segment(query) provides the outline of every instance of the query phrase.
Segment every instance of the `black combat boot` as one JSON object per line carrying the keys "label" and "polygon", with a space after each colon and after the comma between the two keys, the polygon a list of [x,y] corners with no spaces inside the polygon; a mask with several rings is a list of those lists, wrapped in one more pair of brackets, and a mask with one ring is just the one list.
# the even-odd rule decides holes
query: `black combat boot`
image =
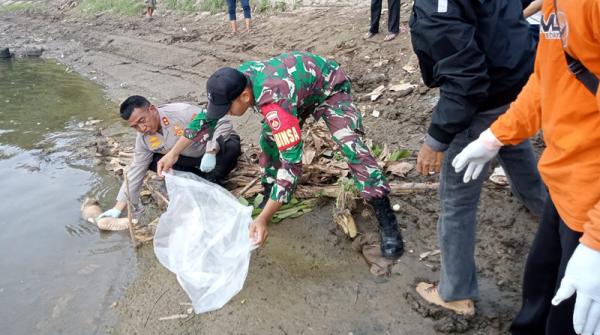
{"label": "black combat boot", "polygon": [[368,202],[373,208],[378,221],[381,245],[381,253],[384,258],[395,260],[399,258],[404,253],[404,247],[401,234],[398,229],[398,224],[394,213],[390,204],[389,197],[385,196],[380,198],[374,198],[368,201]]}
{"label": "black combat boot", "polygon": [[264,189],[263,195],[263,199],[259,205],[259,208],[263,209],[267,202],[270,198],[270,196],[273,184],[262,184]]}

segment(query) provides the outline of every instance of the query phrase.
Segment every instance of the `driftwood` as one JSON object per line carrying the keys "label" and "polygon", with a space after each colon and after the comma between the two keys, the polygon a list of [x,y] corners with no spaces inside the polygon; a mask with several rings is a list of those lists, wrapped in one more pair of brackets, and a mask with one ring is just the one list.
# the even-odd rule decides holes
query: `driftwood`
{"label": "driftwood", "polygon": [[262,177],[257,177],[250,182],[236,195],[239,197],[245,196],[243,195],[258,182],[261,178]]}
{"label": "driftwood", "polygon": [[169,201],[161,192],[157,190],[148,182],[147,181],[144,185],[152,194],[154,196],[159,199],[167,206],[169,205]]}
{"label": "driftwood", "polygon": [[130,194],[129,181],[127,176],[127,172],[124,175],[126,187],[127,204],[128,216],[128,225],[130,236],[131,239],[133,244],[136,248],[140,246],[137,242],[134,232],[133,222],[132,209],[132,200]]}
{"label": "driftwood", "polygon": [[[405,182],[401,183],[390,183],[390,189],[391,187],[390,195],[397,195],[420,191],[429,190],[435,190],[439,187],[439,183],[420,183]],[[320,195],[333,198],[337,197],[339,190],[339,186],[335,185],[325,186],[321,186],[299,185],[297,193],[304,194],[312,194],[312,198],[313,196]]]}

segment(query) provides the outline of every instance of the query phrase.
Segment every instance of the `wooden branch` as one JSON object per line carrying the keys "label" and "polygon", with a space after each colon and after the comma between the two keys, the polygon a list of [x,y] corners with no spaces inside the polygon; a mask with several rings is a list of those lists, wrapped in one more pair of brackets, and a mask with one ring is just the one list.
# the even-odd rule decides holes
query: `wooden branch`
{"label": "wooden branch", "polygon": [[127,200],[128,220],[128,226],[130,237],[135,248],[137,248],[140,246],[137,242],[134,232],[133,224],[132,209],[130,193],[129,182],[128,178],[127,173],[124,173],[124,177],[126,185],[127,190],[126,191]]}
{"label": "wooden branch", "polygon": [[147,182],[146,185],[150,192],[158,198],[165,203],[166,206],[170,205],[169,204],[169,200],[159,191],[154,188],[153,188],[151,184]]}
{"label": "wooden branch", "polygon": [[[420,183],[404,182],[402,183],[396,183],[390,184],[391,191],[389,195],[397,195],[427,190],[437,190],[439,186],[439,183]],[[308,197],[313,197],[320,194],[327,197],[336,198],[340,187],[336,185],[325,186],[321,186],[299,185],[297,193],[299,198]]]}
{"label": "wooden branch", "polygon": [[249,189],[257,183],[261,178],[262,177],[256,177],[241,190],[238,196],[238,197],[242,197],[248,190]]}

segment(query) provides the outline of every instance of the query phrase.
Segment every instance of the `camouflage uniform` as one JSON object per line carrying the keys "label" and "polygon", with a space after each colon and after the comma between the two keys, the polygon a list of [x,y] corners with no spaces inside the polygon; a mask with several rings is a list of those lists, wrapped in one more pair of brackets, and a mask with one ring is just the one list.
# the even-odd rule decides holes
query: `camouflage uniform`
{"label": "camouflage uniform", "polygon": [[[356,186],[366,200],[386,196],[389,192],[389,186],[382,171],[361,138],[363,131],[362,118],[352,102],[350,80],[336,63],[310,53],[292,52],[264,61],[250,61],[242,64],[239,69],[251,80],[256,106],[264,118],[260,140],[260,145],[263,152],[260,161],[263,172],[262,184],[272,186],[270,199],[285,203],[290,200],[301,176],[302,168],[302,143],[300,127],[311,114],[316,120],[321,118],[325,121],[335,141],[339,146],[349,165]],[[205,120],[194,120],[186,131],[186,136],[202,132],[208,136],[209,128]]]}

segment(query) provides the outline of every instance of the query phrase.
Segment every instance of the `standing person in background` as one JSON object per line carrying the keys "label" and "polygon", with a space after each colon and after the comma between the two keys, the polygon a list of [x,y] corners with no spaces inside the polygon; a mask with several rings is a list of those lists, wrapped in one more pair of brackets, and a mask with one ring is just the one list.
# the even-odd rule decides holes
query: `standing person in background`
{"label": "standing person in background", "polygon": [[146,18],[148,19],[152,19],[153,15],[156,5],[156,0],[145,0],[145,2],[147,6]]}
{"label": "standing person in background", "polygon": [[543,7],[543,19],[534,73],[510,109],[461,152],[452,163],[457,173],[465,170],[464,183],[477,179],[480,171],[503,147],[518,144],[542,130],[546,146],[537,165],[550,193],[525,266],[522,289],[522,305],[510,328],[511,335],[572,335],[576,334],[591,335],[600,334],[600,213],[600,121],[600,101],[598,93],[598,78],[600,74],[600,30],[600,0],[545,0]]}
{"label": "standing person in background", "polygon": [[[439,284],[422,282],[417,285],[417,291],[424,300],[463,315],[475,315],[474,301],[479,296],[475,258],[477,212],[484,177],[490,165],[481,166],[485,173],[470,184],[463,184],[461,176],[452,169],[451,163],[455,156],[491,124],[500,115],[504,113],[526,83],[533,69],[534,57],[533,43],[528,33],[528,26],[523,17],[521,3],[513,0],[477,1],[446,0],[415,0],[410,21],[412,45],[419,62],[423,81],[428,87],[440,87],[440,97],[436,106],[423,144],[417,158],[417,171],[426,176],[441,171],[439,192],[441,211],[438,221],[437,234],[442,258]],[[520,200],[534,213],[541,215],[547,195],[536,167],[536,160],[531,143],[526,140],[521,143],[506,147],[498,152],[498,160],[506,168],[514,194]]]}
{"label": "standing person in background", "polygon": [[[227,0],[228,12],[230,22],[232,31],[232,34],[237,34],[236,7],[236,0]],[[246,32],[250,32],[251,18],[251,11],[249,3],[249,0],[240,0],[243,9],[245,21]]]}
{"label": "standing person in background", "polygon": [[[388,34],[384,37],[383,41],[390,41],[394,39],[399,33],[400,14],[400,8],[401,0],[388,0]],[[369,39],[379,32],[379,22],[381,14],[382,8],[382,0],[371,0],[371,12],[370,27],[369,32],[365,35],[365,39]]]}

